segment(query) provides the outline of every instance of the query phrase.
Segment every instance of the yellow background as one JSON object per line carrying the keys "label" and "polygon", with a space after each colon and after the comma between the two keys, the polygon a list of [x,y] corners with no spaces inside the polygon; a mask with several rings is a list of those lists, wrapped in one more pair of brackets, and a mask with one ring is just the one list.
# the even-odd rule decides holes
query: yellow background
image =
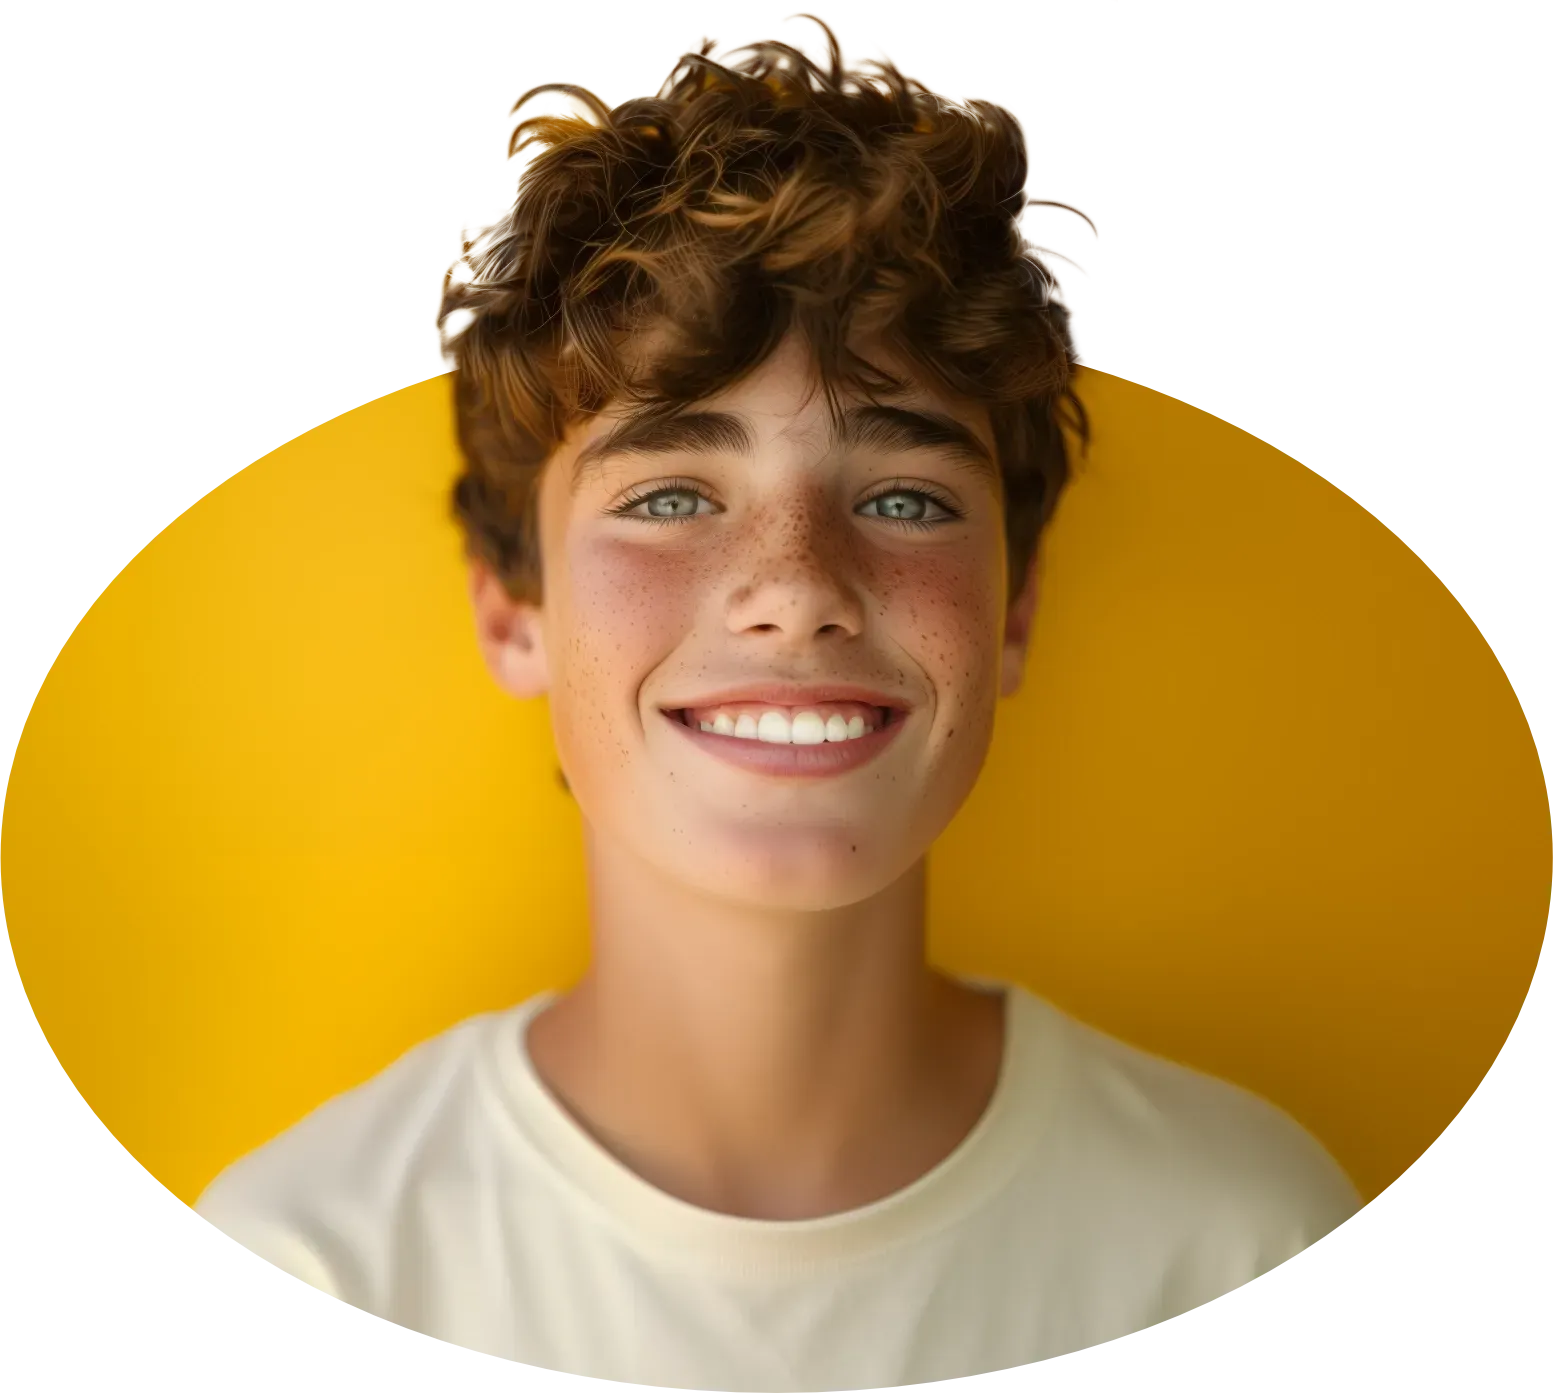
{"label": "yellow background", "polygon": [[[1104,1030],[1261,1091],[1315,1131],[1371,1197],[1421,1153],[1468,1098],[1503,1042],[1528,987],[1547,918],[1550,868],[1548,802],[1532,739],[1508,682],[1475,627],[1421,561],[1352,501],[1280,452],[1187,405],[1089,370],[1080,382],[1097,434],[1049,533],[1028,686],[1002,708],[987,773],[930,862],[931,955],[946,968],[1019,980]],[[479,666],[446,495],[456,468],[447,379],[436,378],[351,411],[270,454],[200,501],[139,554],[87,614],[56,662],[25,727],[8,789],[0,851],[5,909],[17,963],[39,1021],[65,1069],[106,1126],[170,1190],[189,1202],[222,1166],[446,1025],[572,978],[586,958],[578,813],[558,784],[544,704],[504,700]]]}

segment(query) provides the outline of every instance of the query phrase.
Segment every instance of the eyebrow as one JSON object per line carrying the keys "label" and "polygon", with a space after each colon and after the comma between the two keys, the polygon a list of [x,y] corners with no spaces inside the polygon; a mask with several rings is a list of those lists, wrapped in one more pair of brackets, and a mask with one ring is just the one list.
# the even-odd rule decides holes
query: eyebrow
{"label": "eyebrow", "polygon": [[[648,415],[629,418],[580,451],[573,465],[571,490],[575,494],[608,457],[731,453],[752,457],[755,453],[755,439],[743,417],[717,411],[688,411],[667,417]],[[934,411],[881,405],[851,407],[842,416],[832,444],[843,447],[872,447],[891,451],[936,450],[972,471],[997,483],[998,472],[991,453],[969,428],[951,416]]]}

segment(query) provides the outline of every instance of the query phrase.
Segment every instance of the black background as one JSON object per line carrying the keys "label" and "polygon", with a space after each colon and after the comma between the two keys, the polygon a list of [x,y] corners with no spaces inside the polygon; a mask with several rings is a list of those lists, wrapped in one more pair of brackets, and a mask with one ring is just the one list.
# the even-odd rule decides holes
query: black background
{"label": "black background", "polygon": [[[1377,510],[1464,595],[1532,706],[1547,689],[1548,45],[1541,5],[1419,13],[1417,6],[1103,6],[848,6],[828,12],[855,48],[871,32],[934,84],[1017,99],[1035,126],[1036,185],[1103,216],[1107,244],[1090,249],[1077,224],[1039,218],[1038,233],[1090,258],[1097,280],[1073,288],[1093,361],[1205,405],[1299,454]],[[653,85],[688,33],[772,29],[779,12],[711,4],[617,19],[585,5],[517,17],[517,7],[384,19],[330,34],[325,19],[92,20],[16,57],[23,74],[57,79],[11,136],[43,181],[15,286],[28,310],[15,422],[47,409],[54,424],[11,458],[2,540],[17,717],[68,630],[115,568],[199,492],[298,430],[432,370],[432,283],[453,251],[453,227],[512,193],[501,153],[505,99],[531,81],[580,78],[612,97]],[[1514,1387],[1548,1363],[1548,1015],[1536,1002],[1484,1093],[1424,1167],[1360,1223],[1281,1276],[1184,1325],[1036,1375],[1062,1387]],[[48,1063],[19,1000],[12,1016],[11,1265],[11,1346],[78,1373],[439,1374],[461,1359],[367,1324],[287,1287],[210,1238],[104,1137]]]}

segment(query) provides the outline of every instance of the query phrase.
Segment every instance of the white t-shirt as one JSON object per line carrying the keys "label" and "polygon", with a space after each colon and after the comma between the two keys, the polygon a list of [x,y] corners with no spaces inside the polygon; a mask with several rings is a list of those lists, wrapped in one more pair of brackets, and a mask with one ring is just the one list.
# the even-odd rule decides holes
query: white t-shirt
{"label": "white t-shirt", "polygon": [[553,994],[471,1019],[418,1046],[368,1082],[336,1098],[222,1173],[201,1196],[196,1209],[247,1248],[324,1291],[404,1326],[497,1356],[576,1374],[670,1387],[768,1392],[886,1387],[985,1372],[1040,1360],[1124,1335],[1199,1305],[1274,1267],[1345,1220],[1360,1204],[1352,1185],[1320,1145],[1280,1110],[1241,1089],[1132,1048],[1073,1020],[1020,987],[1007,989],[1005,1056],[991,1103],[975,1127],[943,1162],[903,1190],[859,1209],[807,1221],[751,1220],[700,1209],[651,1186],[604,1150],[544,1088],[523,1047],[526,1026]]}

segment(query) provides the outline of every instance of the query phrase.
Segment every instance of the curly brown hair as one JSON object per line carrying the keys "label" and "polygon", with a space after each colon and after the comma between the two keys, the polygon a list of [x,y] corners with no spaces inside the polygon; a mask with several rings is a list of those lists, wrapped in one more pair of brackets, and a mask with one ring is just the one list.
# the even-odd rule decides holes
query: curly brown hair
{"label": "curly brown hair", "polygon": [[[952,103],[885,63],[866,63],[877,75],[845,70],[836,37],[821,20],[829,47],[828,72],[791,46],[770,40],[737,51],[750,55],[732,67],[711,59],[712,41],[680,60],[657,97],[631,100],[611,110],[589,91],[563,83],[532,88],[512,110],[544,92],[566,92],[596,118],[538,116],[516,126],[508,154],[536,142],[544,147],[524,172],[512,212],[470,244],[448,275],[438,321],[455,364],[456,422],[465,465],[452,499],[471,555],[489,565],[515,599],[540,598],[535,483],[567,429],[618,400],[663,417],[728,387],[761,363],[791,329],[807,338],[832,413],[839,411],[838,383],[866,395],[903,384],[855,351],[859,339],[880,344],[929,380],[988,409],[1002,481],[1011,593],[1020,591],[1033,549],[1069,472],[1064,427],[1086,441],[1089,427],[1071,385],[1076,358],[1054,278],[1019,233],[1017,220],[1027,200],[1024,135],[1012,114],[987,102]],[[634,350],[648,328],[661,331],[650,361]],[[447,321],[462,310],[468,321],[454,334]]]}

